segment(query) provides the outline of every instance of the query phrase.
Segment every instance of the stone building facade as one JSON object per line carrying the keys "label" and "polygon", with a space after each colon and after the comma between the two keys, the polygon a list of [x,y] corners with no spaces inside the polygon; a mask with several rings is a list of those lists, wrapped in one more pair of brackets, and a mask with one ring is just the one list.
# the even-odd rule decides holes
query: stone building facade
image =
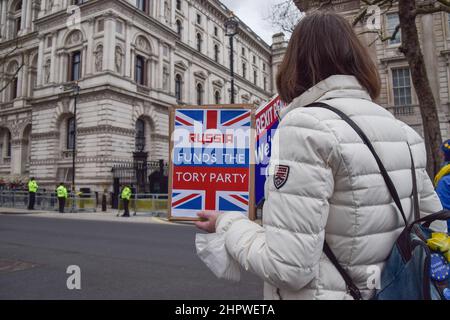
{"label": "stone building facade", "polygon": [[[35,176],[41,186],[53,187],[60,180],[70,184],[72,173],[72,153],[76,140],[76,188],[89,187],[96,191],[111,188],[112,180],[111,168],[115,165],[132,161],[134,150],[148,151],[148,160],[168,159],[168,121],[169,107],[178,104],[221,104],[230,102],[229,38],[224,34],[224,24],[231,12],[217,0],[0,0],[0,178],[7,178]],[[276,35],[273,47],[269,46],[241,21],[238,34],[234,38],[235,83],[236,103],[262,103],[274,94],[273,73],[286,45],[283,35]],[[77,100],[76,123],[74,119],[75,92],[69,85],[78,82],[80,90]]]}
{"label": "stone building facade", "polygon": [[[368,30],[368,21],[362,21],[355,26],[355,31],[366,44],[373,59],[377,63],[382,85],[381,94],[377,102],[388,109],[398,118],[413,127],[422,134],[422,123],[417,96],[414,90],[407,61],[403,55],[398,49],[401,42],[401,36],[400,31],[396,36],[395,40],[380,41],[375,33],[363,33]],[[449,128],[450,94],[450,14],[443,12],[431,14],[421,15],[416,20],[420,40],[429,79],[437,103],[442,139],[450,138]],[[325,10],[333,10],[342,14],[352,22],[364,4],[361,0],[333,0],[328,5],[321,7]],[[381,9],[380,24],[381,30],[385,36],[392,35],[399,22],[398,15],[398,9],[396,5],[389,8],[384,5]],[[311,1],[295,0],[296,5],[302,10],[316,10],[320,5],[330,1]]]}

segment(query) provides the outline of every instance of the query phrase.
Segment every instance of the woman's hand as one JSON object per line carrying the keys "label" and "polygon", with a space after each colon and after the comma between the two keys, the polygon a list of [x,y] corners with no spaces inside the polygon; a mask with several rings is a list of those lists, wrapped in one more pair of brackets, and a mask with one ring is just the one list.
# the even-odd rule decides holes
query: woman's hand
{"label": "woman's hand", "polygon": [[201,220],[194,223],[200,229],[205,231],[209,233],[214,233],[216,230],[216,223],[218,216],[222,213],[218,211],[201,211],[197,213],[197,215]]}

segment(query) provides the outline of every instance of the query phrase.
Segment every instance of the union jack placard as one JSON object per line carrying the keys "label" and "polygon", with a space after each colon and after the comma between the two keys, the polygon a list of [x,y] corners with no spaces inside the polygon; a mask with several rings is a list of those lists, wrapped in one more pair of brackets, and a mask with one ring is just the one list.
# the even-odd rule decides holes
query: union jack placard
{"label": "union jack placard", "polygon": [[252,213],[254,198],[252,194],[254,185],[252,161],[253,153],[249,151],[254,147],[253,137],[251,132],[253,115],[253,107],[248,105],[234,105],[230,106],[210,106],[176,107],[171,112],[170,121],[171,133],[169,191],[169,219],[193,220],[197,218],[197,213],[203,210],[236,211],[246,214]]}

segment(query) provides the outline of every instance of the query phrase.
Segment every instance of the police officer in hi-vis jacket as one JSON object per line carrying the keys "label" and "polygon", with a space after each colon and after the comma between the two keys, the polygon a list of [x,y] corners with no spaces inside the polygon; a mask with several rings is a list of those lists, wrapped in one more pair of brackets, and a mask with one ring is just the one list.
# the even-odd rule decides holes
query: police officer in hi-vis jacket
{"label": "police officer in hi-vis jacket", "polygon": [[125,185],[121,193],[121,198],[123,202],[124,210],[122,217],[128,217],[130,216],[129,211],[129,202],[132,193],[130,187],[127,185]]}
{"label": "police officer in hi-vis jacket", "polygon": [[61,182],[57,188],[56,190],[59,206],[59,211],[60,213],[64,213],[65,202],[68,196],[68,193],[66,188],[62,182]]}
{"label": "police officer in hi-vis jacket", "polygon": [[34,177],[31,177],[28,183],[29,201],[28,206],[28,210],[34,210],[35,201],[36,193],[38,189],[38,185]]}

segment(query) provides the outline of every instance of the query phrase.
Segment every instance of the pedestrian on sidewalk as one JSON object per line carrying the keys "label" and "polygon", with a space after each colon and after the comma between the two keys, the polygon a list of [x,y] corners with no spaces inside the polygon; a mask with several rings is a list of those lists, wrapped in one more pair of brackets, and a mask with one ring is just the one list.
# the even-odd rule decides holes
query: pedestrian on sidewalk
{"label": "pedestrian on sidewalk", "polygon": [[[450,139],[442,143],[440,149],[443,160],[442,166],[440,170],[437,174],[434,179],[435,190],[439,197],[441,202],[444,209],[450,210]],[[450,221],[447,221],[448,227],[450,233]]]}
{"label": "pedestrian on sidewalk", "polygon": [[57,188],[56,190],[58,201],[59,207],[59,211],[60,213],[64,213],[65,204],[66,200],[68,197],[68,193],[66,188],[62,182],[61,182]]}
{"label": "pedestrian on sidewalk", "polygon": [[132,194],[131,189],[128,185],[125,185],[122,190],[121,194],[121,198],[123,202],[124,210],[122,217],[130,217],[129,210],[129,202]]}
{"label": "pedestrian on sidewalk", "polygon": [[36,193],[38,189],[38,185],[34,177],[31,177],[28,183],[29,201],[28,206],[28,210],[34,210],[36,195]]}
{"label": "pedestrian on sidewalk", "polygon": [[[295,28],[277,75],[277,87],[281,100],[290,105],[281,110],[281,120],[272,142],[272,151],[265,191],[262,226],[249,220],[243,212],[199,212],[200,221],[196,222],[197,227],[211,234],[198,234],[196,238],[197,254],[216,275],[222,278],[236,280],[240,279],[240,270],[251,271],[265,281],[264,294],[265,299],[326,299],[337,300],[358,298],[347,290],[346,282],[328,256],[323,250],[329,247],[365,300],[374,297],[375,291],[368,267],[372,266],[383,272],[388,257],[396,240],[406,225],[381,174],[375,157],[354,129],[328,106],[343,114],[357,124],[373,144],[376,152],[387,170],[403,205],[406,223],[414,221],[410,148],[414,159],[420,202],[420,215],[425,216],[443,209],[425,169],[426,153],[423,139],[410,127],[397,119],[385,108],[375,103],[380,91],[380,80],[376,66],[366,48],[359,40],[351,25],[344,17],[333,12],[326,11],[307,14]],[[438,222],[431,225],[438,231],[446,231],[446,223]]]}

